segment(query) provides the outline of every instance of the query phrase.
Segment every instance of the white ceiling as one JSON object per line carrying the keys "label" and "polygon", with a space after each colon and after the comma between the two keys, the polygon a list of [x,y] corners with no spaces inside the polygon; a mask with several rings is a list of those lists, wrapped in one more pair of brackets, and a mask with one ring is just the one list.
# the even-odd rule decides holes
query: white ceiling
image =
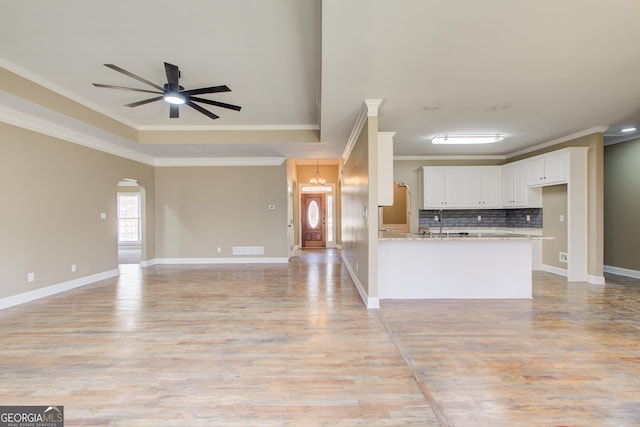
{"label": "white ceiling", "polygon": [[[384,99],[380,112],[380,130],[396,131],[395,154],[401,156],[464,155],[508,155],[541,143],[598,127],[611,127],[606,138],[614,141],[621,126],[635,125],[640,128],[640,2],[636,0],[549,0],[527,1],[499,0],[323,0],[183,0],[179,2],[159,0],[92,2],[84,0],[20,1],[0,3],[0,64],[138,129],[203,129],[208,131],[254,129],[320,129],[321,143],[251,144],[145,145],[123,140],[0,91],[0,106],[33,115],[151,157],[340,157],[364,99]],[[93,82],[144,88],[142,84],[101,65],[110,62],[161,85],[165,82],[163,61],[179,65],[182,74],[181,83],[186,89],[227,84],[233,91],[205,97],[242,106],[241,112],[208,107],[221,117],[214,121],[183,105],[180,119],[168,119],[168,105],[160,101],[131,109],[122,105],[147,98],[146,94],[92,87]],[[499,133],[506,134],[503,143],[479,146],[432,146],[428,139],[439,133]]]}

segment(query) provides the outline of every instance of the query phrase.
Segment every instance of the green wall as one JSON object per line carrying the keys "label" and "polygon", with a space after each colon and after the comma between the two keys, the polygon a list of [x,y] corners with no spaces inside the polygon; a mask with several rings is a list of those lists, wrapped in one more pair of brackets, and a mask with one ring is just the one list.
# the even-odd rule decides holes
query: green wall
{"label": "green wall", "polygon": [[640,138],[627,142],[606,146],[604,150],[604,228],[605,232],[604,247],[604,264],[608,266],[640,271]]}

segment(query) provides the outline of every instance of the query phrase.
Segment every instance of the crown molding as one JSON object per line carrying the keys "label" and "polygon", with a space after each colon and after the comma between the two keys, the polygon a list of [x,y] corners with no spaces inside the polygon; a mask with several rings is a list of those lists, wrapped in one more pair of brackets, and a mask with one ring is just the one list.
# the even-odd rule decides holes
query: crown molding
{"label": "crown molding", "polygon": [[394,156],[394,160],[400,160],[404,161],[411,160],[423,161],[432,160],[506,160],[508,156],[504,155],[439,155],[441,156],[435,155],[437,156]]}
{"label": "crown molding", "polygon": [[114,114],[91,102],[74,94],[59,86],[12,63],[3,58],[0,57],[0,67],[4,68],[9,71],[19,76],[36,84],[52,91],[59,95],[78,103],[90,109],[132,128],[137,129],[137,125],[122,117]]}
{"label": "crown molding", "polygon": [[150,156],[122,147],[117,146],[108,141],[82,132],[76,131],[49,121],[26,114],[0,105],[0,121],[19,127],[66,141],[120,157],[150,165],[154,165],[154,158]]}
{"label": "crown molding", "polygon": [[311,124],[305,125],[284,125],[222,125],[218,126],[212,125],[188,125],[142,126],[138,126],[136,130],[143,131],[186,131],[184,132],[191,131],[278,131],[301,130],[320,130],[320,126]]}
{"label": "crown molding", "polygon": [[510,153],[505,157],[508,159],[529,153],[535,151],[556,145],[565,142],[582,137],[590,135],[597,133],[603,133],[610,127],[606,126],[598,126],[580,131],[561,137],[526,148],[515,152]]}
{"label": "crown molding", "polygon": [[153,165],[157,167],[191,167],[214,166],[280,166],[285,162],[286,158],[282,157],[231,157],[225,158],[222,157],[218,158],[156,158]]}

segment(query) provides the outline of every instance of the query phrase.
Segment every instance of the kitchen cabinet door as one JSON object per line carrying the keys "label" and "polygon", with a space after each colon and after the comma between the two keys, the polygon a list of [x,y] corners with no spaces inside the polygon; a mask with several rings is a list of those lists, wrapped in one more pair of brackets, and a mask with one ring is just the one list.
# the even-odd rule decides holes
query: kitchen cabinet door
{"label": "kitchen cabinet door", "polygon": [[502,202],[504,207],[527,207],[527,198],[529,189],[527,179],[527,164],[515,164],[517,165],[503,166],[502,177]]}
{"label": "kitchen cabinet door", "polygon": [[501,168],[498,166],[481,166],[477,167],[465,167],[466,171],[465,175],[467,192],[466,197],[466,207],[471,208],[497,208],[501,207]]}
{"label": "kitchen cabinet door", "polygon": [[444,208],[446,199],[445,189],[446,175],[446,167],[423,167],[422,204],[422,209],[437,209]]}
{"label": "kitchen cabinet door", "polygon": [[566,174],[568,162],[568,153],[563,152],[543,156],[527,162],[527,184],[530,186],[538,186],[551,185],[568,182]]}

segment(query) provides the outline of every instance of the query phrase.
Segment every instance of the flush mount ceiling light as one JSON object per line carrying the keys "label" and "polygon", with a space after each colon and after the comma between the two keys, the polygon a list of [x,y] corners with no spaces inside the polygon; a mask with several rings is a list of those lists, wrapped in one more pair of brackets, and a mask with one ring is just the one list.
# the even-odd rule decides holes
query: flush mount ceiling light
{"label": "flush mount ceiling light", "polygon": [[628,127],[630,128],[625,128],[621,129],[621,133],[622,132],[628,133],[636,131],[636,128],[634,127]]}
{"label": "flush mount ceiling light", "polygon": [[453,134],[437,135],[432,140],[432,144],[482,144],[493,143],[498,142],[504,139],[504,135],[498,134],[464,134],[466,135],[459,134],[457,135]]}

